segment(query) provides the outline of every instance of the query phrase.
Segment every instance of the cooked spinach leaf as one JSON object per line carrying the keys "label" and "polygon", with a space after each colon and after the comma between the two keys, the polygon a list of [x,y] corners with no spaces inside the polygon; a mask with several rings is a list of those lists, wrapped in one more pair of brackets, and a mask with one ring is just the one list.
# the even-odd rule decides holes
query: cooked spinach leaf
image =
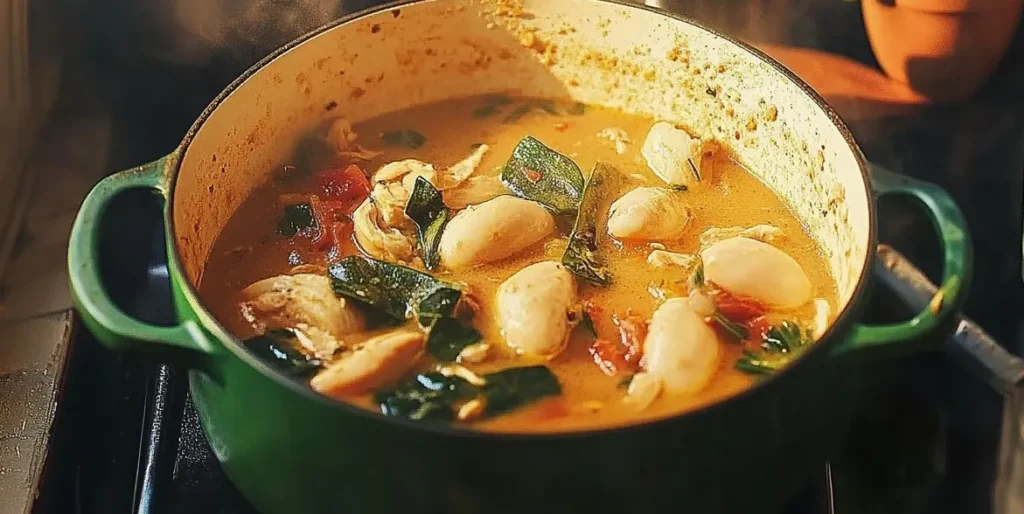
{"label": "cooked spinach leaf", "polygon": [[403,146],[410,149],[417,149],[423,146],[427,140],[423,134],[414,130],[395,130],[382,133],[380,137],[383,142],[389,145],[396,146]]}
{"label": "cooked spinach leaf", "polygon": [[605,286],[609,284],[610,278],[606,267],[597,254],[599,232],[597,228],[601,208],[609,197],[618,193],[622,184],[622,175],[617,169],[607,164],[599,162],[595,166],[584,187],[575,224],[565,251],[561,259],[563,265],[574,274],[596,285]]}
{"label": "cooked spinach leaf", "polygon": [[773,374],[785,366],[809,347],[814,340],[809,331],[804,332],[796,322],[785,321],[769,329],[762,338],[761,350],[756,352],[744,351],[744,355],[736,363],[735,369],[751,374],[764,375]]}
{"label": "cooked spinach leaf", "polygon": [[575,213],[579,205],[584,187],[584,178],[577,164],[567,157],[549,148],[532,136],[527,136],[519,142],[503,169],[499,179],[517,196],[543,204],[556,213],[561,214]]}
{"label": "cooked spinach leaf", "polygon": [[425,321],[452,316],[462,292],[456,285],[436,279],[430,275],[408,268],[361,256],[355,255],[345,258],[329,267],[329,274],[335,294],[349,298],[366,305],[396,320],[403,320],[416,316],[422,325]]}
{"label": "cooked spinach leaf", "polygon": [[439,288],[422,298],[416,307],[417,317],[420,324],[424,327],[430,327],[437,321],[446,317],[450,317],[455,311],[461,299],[462,292],[457,289],[447,287]]}
{"label": "cooked spinach leaf", "polygon": [[557,378],[546,366],[539,365],[525,367],[511,368],[482,376],[487,383],[482,387],[485,400],[485,415],[497,415],[533,402],[543,397],[561,394],[561,386]]}
{"label": "cooked spinach leaf", "polygon": [[585,114],[586,110],[586,104],[580,102],[576,102],[571,106],[567,109],[567,113],[571,115],[577,116]]}
{"label": "cooked spinach leaf", "polygon": [[486,383],[482,386],[476,386],[457,376],[445,376],[439,373],[423,373],[393,389],[377,393],[374,398],[385,415],[406,417],[415,420],[429,420],[450,421],[455,418],[455,404],[482,397],[485,404],[484,416],[497,415],[528,404],[547,396],[561,394],[561,386],[556,377],[547,367],[538,365],[504,370],[482,376]]}
{"label": "cooked spinach leaf", "polygon": [[427,180],[423,176],[416,177],[414,188],[405,207],[405,214],[417,224],[417,229],[423,261],[427,269],[434,270],[439,262],[439,256],[438,249],[442,232],[453,214],[445,204],[441,193]]}
{"label": "cooked spinach leaf", "polygon": [[317,225],[311,206],[307,203],[288,205],[284,207],[282,215],[278,222],[277,229],[278,234],[285,237],[293,237],[299,232],[303,230],[316,227]]}
{"label": "cooked spinach leaf", "polygon": [[316,372],[322,366],[319,360],[308,357],[296,348],[298,343],[293,331],[281,329],[279,330],[270,330],[262,334],[244,341],[244,346],[262,360],[286,375],[301,378],[307,378]]}
{"label": "cooked spinach leaf", "polygon": [[393,390],[380,392],[375,395],[375,402],[379,404],[382,413],[386,415],[404,417],[414,420],[426,420],[451,421],[455,416],[454,403],[476,397],[479,392],[477,388],[462,378],[455,376],[447,376],[434,372],[420,374]]}
{"label": "cooked spinach leaf", "polygon": [[454,318],[440,318],[433,323],[426,344],[427,352],[439,360],[449,362],[455,361],[464,348],[481,341],[481,334],[473,327]]}

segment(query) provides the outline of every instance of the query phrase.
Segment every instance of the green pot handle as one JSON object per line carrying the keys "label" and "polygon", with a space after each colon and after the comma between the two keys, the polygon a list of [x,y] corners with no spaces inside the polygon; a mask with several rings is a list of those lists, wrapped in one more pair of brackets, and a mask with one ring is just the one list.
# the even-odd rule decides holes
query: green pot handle
{"label": "green pot handle", "polygon": [[926,208],[941,242],[944,264],[941,285],[926,308],[910,319],[899,323],[879,325],[855,324],[847,337],[837,348],[838,353],[846,354],[850,352],[883,347],[901,342],[914,340],[936,327],[942,320],[958,307],[958,299],[968,288],[971,273],[973,256],[969,234],[962,212],[948,193],[936,185],[891,172],[873,165],[871,181],[877,197],[898,194],[914,197]]}
{"label": "green pot handle", "polygon": [[165,358],[176,361],[192,361],[209,353],[211,346],[199,326],[193,321],[185,321],[175,326],[158,326],[149,324],[127,315],[112,301],[103,283],[99,269],[99,247],[102,216],[113,199],[123,192],[134,189],[149,189],[166,201],[166,171],[176,163],[176,156],[172,154],[156,161],[114,174],[100,181],[86,197],[74,222],[69,243],[68,259],[70,288],[74,301],[85,324],[102,343],[115,350],[141,350],[150,353],[164,354]]}

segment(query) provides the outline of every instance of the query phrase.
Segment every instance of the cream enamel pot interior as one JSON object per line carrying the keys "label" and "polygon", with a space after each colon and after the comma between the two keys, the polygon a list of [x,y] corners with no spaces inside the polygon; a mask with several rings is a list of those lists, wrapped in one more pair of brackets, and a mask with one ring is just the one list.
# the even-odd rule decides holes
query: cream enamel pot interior
{"label": "cream enamel pot interior", "polygon": [[[808,86],[762,53],[678,17],[631,4],[590,0],[531,1],[429,0],[386,6],[337,21],[285,47],[251,69],[213,102],[174,153],[102,181],[87,198],[73,230],[69,261],[74,296],[87,325],[110,347],[158,354],[191,367],[191,392],[209,441],[231,479],[259,510],[268,514],[338,512],[624,512],[772,512],[784,504],[842,436],[863,383],[861,358],[873,349],[894,348],[932,328],[953,309],[969,278],[970,245],[959,210],[939,188],[870,169],[843,123]],[[206,260],[217,234],[249,193],[288,157],[297,139],[322,120],[342,115],[353,122],[426,102],[487,92],[570,98],[681,123],[700,136],[720,141],[788,202],[823,249],[839,287],[841,314],[816,347],[781,374],[730,400],[678,416],[627,428],[546,435],[485,434],[385,418],[322,397],[255,360],[210,314],[196,295]],[[112,304],[99,278],[96,248],[106,201],[129,188],[151,188],[165,199],[170,270],[180,325],[156,328],[128,317]],[[928,209],[943,243],[946,265],[942,287],[930,307],[906,323],[870,327],[855,322],[875,258],[875,196],[890,193],[913,195]]]}

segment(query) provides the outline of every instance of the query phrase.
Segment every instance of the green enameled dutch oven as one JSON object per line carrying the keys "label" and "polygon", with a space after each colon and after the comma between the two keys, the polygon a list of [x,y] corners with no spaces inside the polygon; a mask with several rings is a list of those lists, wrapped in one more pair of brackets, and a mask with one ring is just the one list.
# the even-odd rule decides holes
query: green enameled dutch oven
{"label": "green enameled dutch oven", "polygon": [[[591,0],[527,1],[427,0],[386,6],[341,19],[290,44],[260,62],[218,96],[171,155],[102,180],[85,200],[72,232],[69,261],[72,291],[87,326],[112,349],[153,353],[190,367],[191,393],[210,444],[231,479],[259,511],[268,514],[356,513],[691,512],[774,512],[792,497],[842,437],[862,385],[864,363],[885,353],[877,349],[904,349],[951,311],[967,286],[972,253],[961,213],[946,193],[934,186],[869,167],[845,125],[814,91],[781,65],[756,50],[674,15],[632,4]],[[567,97],[681,123],[702,136],[725,142],[748,167],[787,201],[822,248],[838,285],[841,314],[819,343],[784,372],[731,399],[693,412],[624,428],[544,435],[507,435],[423,425],[377,415],[319,396],[302,384],[278,374],[252,356],[209,312],[196,293],[214,239],[244,198],[287,158],[298,137],[322,120],[341,115],[353,122],[425,102],[498,91],[541,97]],[[147,188],[165,200],[166,233],[178,326],[156,327],[130,318],[113,305],[100,280],[97,258],[98,224],[106,206],[119,192]],[[876,257],[876,199],[883,195],[908,195],[921,201],[941,239],[945,266],[941,288],[928,309],[902,324],[875,326],[857,323]]]}

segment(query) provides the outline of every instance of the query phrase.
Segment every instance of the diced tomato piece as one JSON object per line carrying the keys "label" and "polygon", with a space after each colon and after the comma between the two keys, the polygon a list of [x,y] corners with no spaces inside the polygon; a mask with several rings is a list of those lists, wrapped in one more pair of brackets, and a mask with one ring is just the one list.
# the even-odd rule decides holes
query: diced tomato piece
{"label": "diced tomato piece", "polygon": [[625,351],[623,347],[617,343],[602,339],[596,339],[588,349],[594,361],[606,375],[613,376],[619,373],[634,369],[634,367],[625,359]]}
{"label": "diced tomato piece", "polygon": [[528,168],[524,170],[525,177],[531,182],[535,183],[540,181],[543,177],[542,173],[538,171]]}
{"label": "diced tomato piece", "polygon": [[330,170],[319,173],[315,176],[315,181],[319,190],[323,192],[325,199],[330,200],[341,200],[351,202],[360,202],[368,196],[371,189],[365,173],[356,165],[351,165],[346,168]]}
{"label": "diced tomato piece", "polygon": [[714,294],[714,298],[718,311],[723,315],[732,321],[743,322],[764,315],[767,310],[766,306],[762,303],[752,298],[740,297],[719,289]]}
{"label": "diced tomato piece", "polygon": [[754,349],[759,348],[762,341],[772,327],[772,326],[765,316],[758,316],[747,321],[746,324],[749,330],[748,344]]}
{"label": "diced tomato piece", "polygon": [[353,232],[353,226],[351,222],[347,220],[343,221],[336,221],[332,223],[331,230],[332,240],[334,245],[340,247],[344,241],[350,239]]}
{"label": "diced tomato piece", "polygon": [[643,354],[643,342],[646,337],[648,326],[648,322],[641,317],[636,315],[629,314],[624,317],[613,316],[613,320],[619,330],[620,339],[621,345],[625,350],[623,357],[627,362],[634,366],[638,364]]}

